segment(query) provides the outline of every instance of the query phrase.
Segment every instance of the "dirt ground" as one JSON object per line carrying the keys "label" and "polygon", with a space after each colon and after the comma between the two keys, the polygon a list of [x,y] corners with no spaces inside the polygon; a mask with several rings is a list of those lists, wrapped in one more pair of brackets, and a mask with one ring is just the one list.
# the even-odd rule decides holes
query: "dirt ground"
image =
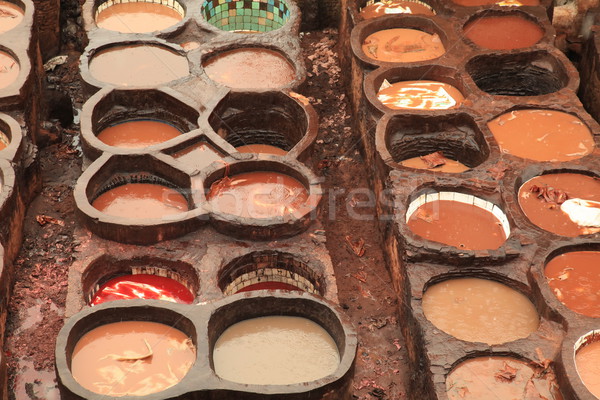
{"label": "dirt ground", "polygon": [[[302,94],[308,97],[320,116],[320,131],[314,157],[327,194],[337,193],[324,200],[325,208],[322,219],[326,229],[327,246],[331,254],[337,279],[340,304],[352,320],[359,334],[359,343],[354,384],[355,399],[404,399],[408,373],[404,346],[397,320],[397,302],[384,261],[378,228],[373,217],[374,207],[358,208],[361,199],[346,195],[351,188],[368,188],[364,164],[358,152],[359,138],[350,128],[349,107],[344,95],[336,52],[337,31],[329,29],[303,34],[302,41],[309,74],[308,83]],[[32,203],[26,216],[23,246],[16,262],[16,279],[9,309],[9,322],[5,349],[9,362],[10,400],[60,400],[54,377],[54,347],[56,335],[62,326],[67,288],[68,269],[77,255],[77,245],[72,236],[76,225],[72,193],[76,180],[81,172],[81,160],[78,148],[78,125],[74,124],[64,129],[52,121],[43,125],[49,133],[47,146],[40,151],[44,187],[42,193]],[[68,61],[54,70],[48,78],[49,84],[69,93],[77,110],[81,108],[81,95],[78,80],[78,61],[82,38],[76,33],[78,14],[71,11],[66,25],[74,26],[66,36]],[[359,256],[349,243],[364,240],[364,254]],[[41,226],[36,217],[45,215],[56,219]],[[365,218],[351,217],[357,212]]]}

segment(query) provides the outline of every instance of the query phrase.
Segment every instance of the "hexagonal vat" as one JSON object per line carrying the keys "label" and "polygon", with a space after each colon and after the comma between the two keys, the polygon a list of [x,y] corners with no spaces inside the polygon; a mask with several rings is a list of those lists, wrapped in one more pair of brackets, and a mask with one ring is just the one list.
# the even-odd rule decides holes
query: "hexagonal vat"
{"label": "hexagonal vat", "polygon": [[520,209],[530,222],[538,228],[557,235],[572,237],[594,234],[600,232],[600,225],[598,209],[600,205],[600,182],[597,175],[587,170],[565,169],[558,170],[547,170],[536,176],[529,177],[530,173],[525,173],[515,183],[515,191]]}
{"label": "hexagonal vat", "polygon": [[178,46],[167,44],[166,42],[149,40],[151,41],[138,41],[110,43],[89,49],[81,55],[81,75],[85,83],[96,89],[108,84],[120,87],[156,87],[190,76],[190,66],[184,51]]}
{"label": "hexagonal vat", "polygon": [[372,67],[385,66],[391,66],[396,63],[417,62],[436,59],[444,55],[451,42],[442,24],[441,20],[414,15],[395,15],[362,22],[353,29],[350,40],[353,53],[365,64]]}
{"label": "hexagonal vat", "polygon": [[463,27],[462,34],[467,40],[478,48],[497,50],[509,50],[526,48],[534,46],[544,38],[546,32],[545,31],[534,16],[519,10],[509,10],[505,11],[495,10],[486,10],[472,16]]}
{"label": "hexagonal vat", "polygon": [[441,172],[460,173],[476,167],[486,161],[489,155],[489,148],[480,129],[471,116],[463,113],[440,116],[393,115],[383,118],[378,126],[376,140],[378,152],[386,164],[392,168],[410,168],[422,170]]}
{"label": "hexagonal vat", "polygon": [[[159,394],[165,398],[181,398],[181,387],[191,380],[190,375],[196,361],[197,334],[195,325],[184,313],[187,308],[163,305],[170,303],[148,300],[131,300],[105,304],[85,310],[69,319],[58,335],[56,347],[56,369],[62,399],[98,399],[108,396],[141,396]],[[121,377],[115,384],[114,375],[102,374],[106,370],[112,370]]]}
{"label": "hexagonal vat", "polygon": [[285,51],[278,48],[249,46],[243,47],[216,49],[202,57],[201,65],[209,78],[216,82],[235,90],[246,91],[279,89],[292,86],[298,82],[299,69],[296,62],[288,57]]}
{"label": "hexagonal vat", "polygon": [[291,16],[291,10],[286,1],[284,0],[261,1],[257,0],[239,1],[229,0],[204,0],[201,7],[201,12],[206,21],[211,25],[219,29],[224,31],[244,33],[261,33],[273,31],[283,27],[287,23]]}
{"label": "hexagonal vat", "polygon": [[410,232],[423,240],[436,242],[462,250],[495,250],[502,246],[511,234],[510,224],[506,215],[498,205],[470,194],[448,191],[433,192],[429,189],[422,189],[412,196],[406,213],[405,220]]}
{"label": "hexagonal vat", "polygon": [[104,155],[88,168],[78,180],[74,194],[77,207],[87,228],[104,238],[124,243],[147,244],[180,236],[198,228],[206,216],[204,210],[193,202],[190,177],[183,172],[149,155],[108,156]]}
{"label": "hexagonal vat", "polygon": [[25,12],[25,5],[21,2],[17,0],[12,1],[0,1],[0,33],[4,33],[10,31],[20,25],[24,18]]}
{"label": "hexagonal vat", "polygon": [[278,92],[257,93],[253,94],[231,92],[224,100],[220,102],[208,118],[209,123],[215,132],[239,151],[283,155],[290,154],[294,157],[300,156],[305,159],[309,154],[317,134],[318,118],[312,106],[300,96]]}
{"label": "hexagonal vat", "polygon": [[587,243],[561,247],[550,253],[543,266],[543,273],[549,287],[556,299],[569,309],[578,314],[593,318],[600,318],[600,243]]}
{"label": "hexagonal vat", "polygon": [[253,160],[238,161],[231,159],[225,159],[225,166],[214,166],[203,174],[204,189],[211,211],[212,224],[219,231],[234,237],[256,240],[271,240],[276,238],[293,236],[307,229],[317,212],[322,196],[320,186],[317,179],[307,167],[295,161],[282,159],[277,161],[271,160],[271,156],[263,156]]}
{"label": "hexagonal vat", "polygon": [[568,61],[562,60],[549,53],[541,51],[535,51],[512,54],[492,54],[476,56],[467,62],[466,69],[479,89],[491,95],[512,96],[540,96],[557,92],[568,86],[577,86],[577,82],[575,71],[570,70],[565,66]]}
{"label": "hexagonal vat", "polygon": [[468,357],[459,361],[448,375],[446,381],[448,400],[471,400],[491,398],[519,398],[525,393],[530,393],[549,400],[559,400],[563,398],[556,382],[553,368],[549,366],[541,375],[534,362],[516,354],[500,354],[484,354]]}
{"label": "hexagonal vat", "polygon": [[293,254],[271,251],[261,251],[249,253],[230,261],[219,271],[218,286],[226,295],[230,295],[241,292],[259,290],[280,290],[303,291],[313,294],[323,296],[325,292],[325,281],[322,271],[314,268],[323,267],[313,264],[309,265]]}
{"label": "hexagonal vat", "polygon": [[174,0],[160,0],[156,1],[148,0],[136,0],[124,2],[112,0],[96,0],[94,8],[94,20],[97,26],[100,28],[123,33],[148,33],[167,30],[178,24],[185,18],[186,14],[185,4]]}
{"label": "hexagonal vat", "polygon": [[372,106],[382,113],[391,112],[422,111],[423,112],[448,110],[460,108],[470,92],[464,83],[463,75],[459,69],[434,65],[413,67],[397,67],[386,69],[381,68],[367,75],[363,84],[365,95]]}
{"label": "hexagonal vat", "polygon": [[184,134],[198,128],[197,120],[199,116],[199,112],[192,101],[167,88],[161,89],[135,90],[121,90],[108,88],[102,90],[90,98],[83,106],[81,117],[81,126],[82,148],[87,157],[94,159],[100,156],[105,151],[122,154],[138,154],[142,152],[161,149],[168,145],[172,139],[180,137]]}
{"label": "hexagonal vat", "polygon": [[87,305],[98,305],[109,301],[139,298],[169,301],[177,303],[188,304],[193,303],[200,287],[198,275],[191,264],[185,262],[147,256],[131,259],[122,259],[107,255],[103,255],[90,262],[81,276],[81,284],[82,292]]}
{"label": "hexagonal vat", "polygon": [[[275,295],[262,294],[251,297],[240,295],[233,296],[216,308],[210,317],[208,332],[210,366],[221,379],[224,385],[224,392],[240,392],[235,397],[242,399],[256,398],[260,395],[275,398],[314,399],[329,398],[325,395],[345,400],[351,398],[351,376],[357,344],[356,335],[348,321],[332,306],[307,294],[301,295],[279,293]],[[246,362],[252,362],[254,367],[245,369]]]}

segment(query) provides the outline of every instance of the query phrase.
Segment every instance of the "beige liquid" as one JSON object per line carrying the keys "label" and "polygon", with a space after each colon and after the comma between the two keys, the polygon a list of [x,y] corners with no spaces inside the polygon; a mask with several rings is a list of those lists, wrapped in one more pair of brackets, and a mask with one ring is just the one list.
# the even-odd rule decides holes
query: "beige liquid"
{"label": "beige liquid", "polygon": [[577,370],[581,379],[587,388],[595,397],[600,399],[600,341],[596,341],[588,344],[578,350],[575,357]]}
{"label": "beige liquid", "polygon": [[20,72],[20,67],[16,60],[6,52],[0,51],[0,89],[7,87],[17,80]]}
{"label": "beige liquid", "polygon": [[193,166],[198,169],[203,169],[212,163],[223,158],[211,147],[211,146],[205,143],[198,143],[175,153],[172,156],[180,161]]}
{"label": "beige liquid", "polygon": [[103,325],[88,332],[77,343],[73,352],[71,368],[74,379],[84,387],[96,393],[113,396],[124,396],[128,395],[139,396],[159,392],[176,384],[185,376],[195,361],[196,351],[189,337],[182,332],[166,325],[153,322],[127,321]]}
{"label": "beige liquid", "polygon": [[336,344],[327,331],[313,321],[301,317],[279,316],[269,316],[242,321],[226,329],[216,342],[213,357],[215,371],[221,378],[238,383],[270,385],[285,385],[313,381],[330,375],[337,369],[340,359]]}
{"label": "beige liquid", "polygon": [[94,55],[90,62],[89,69],[91,75],[99,81],[120,86],[157,86],[186,76],[190,73],[187,59],[173,51],[158,46],[142,44],[143,45],[119,46],[103,50]]}
{"label": "beige liquid", "polygon": [[434,81],[422,80],[418,81],[402,81],[394,83],[389,87],[379,90],[377,94],[378,99],[387,107],[391,109],[409,109],[432,110],[452,109],[461,105],[464,100],[462,93],[455,87],[446,83]]}
{"label": "beige liquid", "polygon": [[504,343],[527,337],[531,333],[537,330],[539,323],[539,317],[535,308],[526,296],[507,286],[491,280],[472,278],[461,278],[448,280],[434,285],[427,289],[423,297],[423,308],[425,316],[439,329],[459,339],[472,342],[483,342],[491,345]]}
{"label": "beige liquid", "polygon": [[97,15],[96,22],[99,27],[110,30],[125,33],[146,33],[163,30],[176,24],[182,20],[183,16],[178,12],[172,8],[165,5],[142,1],[138,2],[115,4],[102,11]]}

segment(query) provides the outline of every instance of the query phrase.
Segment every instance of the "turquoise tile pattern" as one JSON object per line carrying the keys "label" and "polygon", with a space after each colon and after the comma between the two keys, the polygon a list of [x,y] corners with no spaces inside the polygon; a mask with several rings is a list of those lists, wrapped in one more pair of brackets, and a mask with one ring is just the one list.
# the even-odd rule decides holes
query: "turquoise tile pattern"
{"label": "turquoise tile pattern", "polygon": [[268,32],[282,27],[290,17],[290,11],[285,1],[281,0],[205,0],[202,6],[203,17],[212,25],[222,30],[231,31]]}

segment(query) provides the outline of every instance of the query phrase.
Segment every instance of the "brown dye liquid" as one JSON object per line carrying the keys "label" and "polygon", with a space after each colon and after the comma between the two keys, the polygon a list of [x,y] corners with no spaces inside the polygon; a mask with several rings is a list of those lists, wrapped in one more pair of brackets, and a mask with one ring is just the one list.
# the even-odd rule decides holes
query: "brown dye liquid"
{"label": "brown dye liquid", "polygon": [[571,252],[560,255],[554,258],[546,265],[545,274],[554,293],[558,299],[570,309],[578,313],[591,317],[600,318],[600,252],[596,251],[580,251],[576,252]]}
{"label": "brown dye liquid", "polygon": [[0,34],[11,30],[21,23],[22,19],[23,21],[24,14],[23,10],[17,5],[7,1],[0,1]]}
{"label": "brown dye liquid", "polygon": [[447,394],[450,400],[507,400],[511,399],[518,400],[534,399],[563,400],[553,373],[547,373],[541,374],[528,363],[523,361],[508,357],[493,356],[495,357],[477,357],[463,362],[450,372],[446,381]]}
{"label": "brown dye liquid", "polygon": [[540,0],[452,0],[453,3],[463,6],[471,6],[492,5],[496,4],[497,5],[510,7],[527,6],[540,6]]}
{"label": "brown dye liquid", "polygon": [[6,52],[0,51],[0,89],[7,87],[17,80],[20,72],[20,67],[16,60]]}
{"label": "brown dye liquid", "polygon": [[580,377],[586,387],[595,397],[600,399],[600,341],[595,341],[584,346],[576,352],[575,358],[577,370]]}
{"label": "brown dye liquid", "polygon": [[489,122],[488,126],[503,152],[527,159],[538,161],[568,161],[581,158],[591,153],[595,146],[593,137],[589,128],[577,117],[563,112],[539,109],[532,110],[517,110],[504,114]]}
{"label": "brown dye liquid", "polygon": [[96,18],[97,25],[101,28],[124,33],[146,33],[163,30],[176,24],[182,20],[183,16],[174,9],[162,4],[158,4],[142,1],[138,2],[115,4],[107,8],[99,13]]}
{"label": "brown dye liquid", "polygon": [[269,316],[246,320],[233,325],[224,331],[215,344],[213,355],[214,366],[216,374],[223,379],[244,384],[281,385],[309,382],[328,376],[336,370],[340,361],[337,345],[327,331],[314,322],[305,318],[285,316]]}
{"label": "brown dye liquid", "polygon": [[429,287],[422,297],[424,315],[439,329],[461,340],[472,342],[482,342],[491,345],[504,343],[527,337],[531,333],[537,330],[539,323],[539,317],[535,308],[525,295],[507,286],[491,280],[472,278],[461,278],[448,280]]}
{"label": "brown dye liquid", "polygon": [[431,34],[415,29],[408,29],[398,28],[378,31],[368,36],[363,43],[362,48],[365,54],[369,57],[378,61],[393,62],[411,62],[429,60],[442,56],[446,51],[440,37],[436,34]]}
{"label": "brown dye liquid", "polygon": [[237,151],[241,153],[259,153],[277,155],[284,156],[288,152],[275,146],[260,144],[253,144],[251,145],[247,145],[241,146],[236,148]]}
{"label": "brown dye liquid", "polygon": [[99,196],[93,201],[92,206],[101,211],[107,214],[118,217],[138,219],[144,219],[148,218],[159,219],[168,215],[172,215],[188,211],[188,203],[185,197],[176,190],[158,184],[140,183],[129,183],[109,190]]}
{"label": "brown dye liquid", "polygon": [[198,169],[203,169],[212,163],[223,158],[219,153],[218,153],[209,145],[205,143],[198,143],[175,153],[172,156],[182,162],[192,165]]}
{"label": "brown dye liquid", "polygon": [[213,80],[229,87],[233,88],[256,89],[271,89],[280,88],[289,84],[295,79],[295,68],[281,53],[272,50],[261,48],[243,48],[223,52],[207,60],[203,65],[206,74]]}
{"label": "brown dye liquid", "polygon": [[410,168],[419,169],[423,169],[431,171],[439,172],[454,173],[461,173],[469,170],[470,168],[459,161],[452,160],[450,159],[446,159],[446,164],[432,168],[429,167],[427,163],[423,161],[422,157],[414,157],[412,158],[406,159],[400,162],[400,165]]}
{"label": "brown dye liquid", "polygon": [[160,323],[136,321],[127,321],[103,325],[88,332],[77,343],[73,352],[71,368],[74,379],[87,389],[100,394],[115,396],[141,396],[162,391],[178,383],[184,377],[195,362],[196,352],[190,338],[180,331]]}
{"label": "brown dye liquid", "polygon": [[412,14],[431,15],[435,15],[432,9],[425,5],[411,1],[397,0],[392,0],[388,2],[377,2],[373,4],[365,6],[360,12],[360,16],[365,20],[387,15],[398,14]]}
{"label": "brown dye liquid", "polygon": [[537,186],[542,188],[549,187],[566,192],[569,198],[578,198],[586,200],[600,201],[600,180],[593,177],[575,173],[561,173],[557,174],[549,174],[536,177],[523,184],[519,190],[518,201],[523,212],[532,223],[545,230],[563,236],[574,237],[590,233],[588,228],[580,226],[573,222],[566,213],[561,210],[560,206],[553,202],[547,202],[543,198],[539,198],[537,194],[530,191],[533,186]]}
{"label": "brown dye liquid", "polygon": [[500,221],[490,212],[474,205],[450,200],[436,200],[422,205],[414,212],[407,223],[410,230],[417,235],[429,240],[467,250],[498,249],[507,239]]}
{"label": "brown dye liquid", "polygon": [[261,172],[244,173],[224,178],[212,184],[207,197],[214,211],[249,218],[270,218],[294,214],[302,215],[310,210],[307,205],[308,191],[302,183],[287,175],[275,172]]}
{"label": "brown dye liquid", "polygon": [[474,43],[483,48],[501,50],[507,50],[530,47],[537,43],[542,39],[544,32],[540,26],[536,23],[527,19],[513,15],[508,15],[504,16],[493,16],[478,18],[472,21],[464,26],[464,35]]}
{"label": "brown dye liquid", "polygon": [[106,144],[112,146],[126,148],[142,148],[161,143],[179,136],[183,132],[169,124],[161,121],[151,120],[135,120],[133,121],[128,121],[116,124],[101,131],[97,137]]}
{"label": "brown dye liquid", "polygon": [[409,109],[432,110],[450,109],[458,107],[463,102],[464,98],[462,94],[458,89],[451,85],[441,82],[421,80],[422,81],[403,81],[394,83],[389,87],[380,90],[377,95],[383,105],[391,109]]}
{"label": "brown dye liquid", "polygon": [[142,45],[119,46],[98,52],[90,61],[89,70],[92,76],[99,81],[120,86],[157,86],[181,78],[186,77],[189,73],[189,66],[186,58],[168,49],[146,44]]}

